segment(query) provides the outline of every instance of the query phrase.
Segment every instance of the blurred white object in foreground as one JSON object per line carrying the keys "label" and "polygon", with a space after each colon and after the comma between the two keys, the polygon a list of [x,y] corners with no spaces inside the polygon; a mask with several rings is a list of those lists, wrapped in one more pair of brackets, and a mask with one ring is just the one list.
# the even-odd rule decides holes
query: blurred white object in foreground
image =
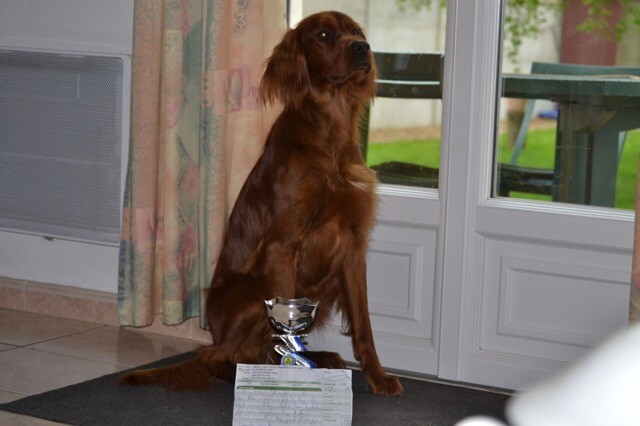
{"label": "blurred white object in foreground", "polygon": [[608,425],[625,426],[640,426],[640,324],[636,324],[618,334],[586,358],[555,378],[512,398],[507,405],[507,418],[512,426],[597,426]]}
{"label": "blurred white object in foreground", "polygon": [[490,417],[479,415],[481,416],[474,416],[466,418],[454,424],[454,426],[506,426],[505,424],[497,420]]}

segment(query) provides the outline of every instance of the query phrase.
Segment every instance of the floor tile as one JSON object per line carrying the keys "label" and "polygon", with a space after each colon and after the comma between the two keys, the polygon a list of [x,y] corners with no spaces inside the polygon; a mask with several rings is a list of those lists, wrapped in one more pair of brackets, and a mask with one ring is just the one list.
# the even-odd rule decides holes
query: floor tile
{"label": "floor tile", "polygon": [[124,367],[45,352],[27,348],[21,348],[12,350],[0,352],[0,385],[3,390],[26,395],[31,395],[78,383],[108,374],[123,370]]}
{"label": "floor tile", "polygon": [[0,309],[0,343],[23,346],[62,336],[87,330],[102,326],[103,325],[87,322],[67,319],[38,314],[6,309]]}
{"label": "floor tile", "polygon": [[[26,396],[26,395],[0,390],[0,404],[11,402],[22,398]],[[4,385],[0,383],[0,386]]]}
{"label": "floor tile", "polygon": [[176,355],[195,349],[200,345],[182,339],[106,326],[100,328],[87,331],[29,346],[33,349],[118,365],[133,367]]}
{"label": "floor tile", "polygon": [[18,346],[13,345],[1,344],[0,342],[0,352],[7,350],[14,349]]}

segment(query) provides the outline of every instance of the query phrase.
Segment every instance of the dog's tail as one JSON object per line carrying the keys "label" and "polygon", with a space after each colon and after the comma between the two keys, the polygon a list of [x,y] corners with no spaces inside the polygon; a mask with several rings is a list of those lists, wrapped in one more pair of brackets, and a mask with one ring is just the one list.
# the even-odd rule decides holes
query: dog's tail
{"label": "dog's tail", "polygon": [[235,368],[231,365],[222,364],[213,366],[205,364],[200,356],[196,356],[195,358],[170,366],[132,372],[125,375],[121,378],[120,383],[133,385],[154,384],[159,385],[166,389],[177,390],[189,389],[194,390],[203,390],[207,388],[213,379],[217,378],[225,380],[233,380],[235,373]]}

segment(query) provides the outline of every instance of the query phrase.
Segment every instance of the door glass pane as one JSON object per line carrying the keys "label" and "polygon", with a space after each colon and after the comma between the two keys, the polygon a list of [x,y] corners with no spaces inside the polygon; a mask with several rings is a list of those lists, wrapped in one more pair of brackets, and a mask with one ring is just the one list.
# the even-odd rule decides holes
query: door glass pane
{"label": "door glass pane", "polygon": [[384,183],[432,188],[437,188],[440,156],[441,86],[444,56],[445,14],[444,2],[426,0],[422,1],[408,0],[383,1],[373,0],[303,0],[299,2],[291,2],[294,8],[301,7],[301,18],[324,10],[337,10],[349,15],[362,26],[376,58],[379,72],[378,95],[365,120],[362,139],[367,164],[377,172],[379,180]]}
{"label": "door glass pane", "polygon": [[528,0],[524,1],[506,0],[503,26],[502,89],[499,132],[495,153],[496,164],[494,196],[531,199],[627,209],[635,209],[637,167],[640,148],[640,69],[640,28],[633,20],[640,12],[640,3],[599,0]]}

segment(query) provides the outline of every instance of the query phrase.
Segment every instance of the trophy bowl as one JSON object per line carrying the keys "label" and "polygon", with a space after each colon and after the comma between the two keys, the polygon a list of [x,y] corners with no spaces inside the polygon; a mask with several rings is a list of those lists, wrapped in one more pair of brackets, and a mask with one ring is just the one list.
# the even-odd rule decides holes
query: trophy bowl
{"label": "trophy bowl", "polygon": [[280,297],[269,300],[265,300],[268,316],[271,323],[279,332],[291,335],[298,335],[311,325],[314,319],[318,303],[307,298],[289,299]]}

